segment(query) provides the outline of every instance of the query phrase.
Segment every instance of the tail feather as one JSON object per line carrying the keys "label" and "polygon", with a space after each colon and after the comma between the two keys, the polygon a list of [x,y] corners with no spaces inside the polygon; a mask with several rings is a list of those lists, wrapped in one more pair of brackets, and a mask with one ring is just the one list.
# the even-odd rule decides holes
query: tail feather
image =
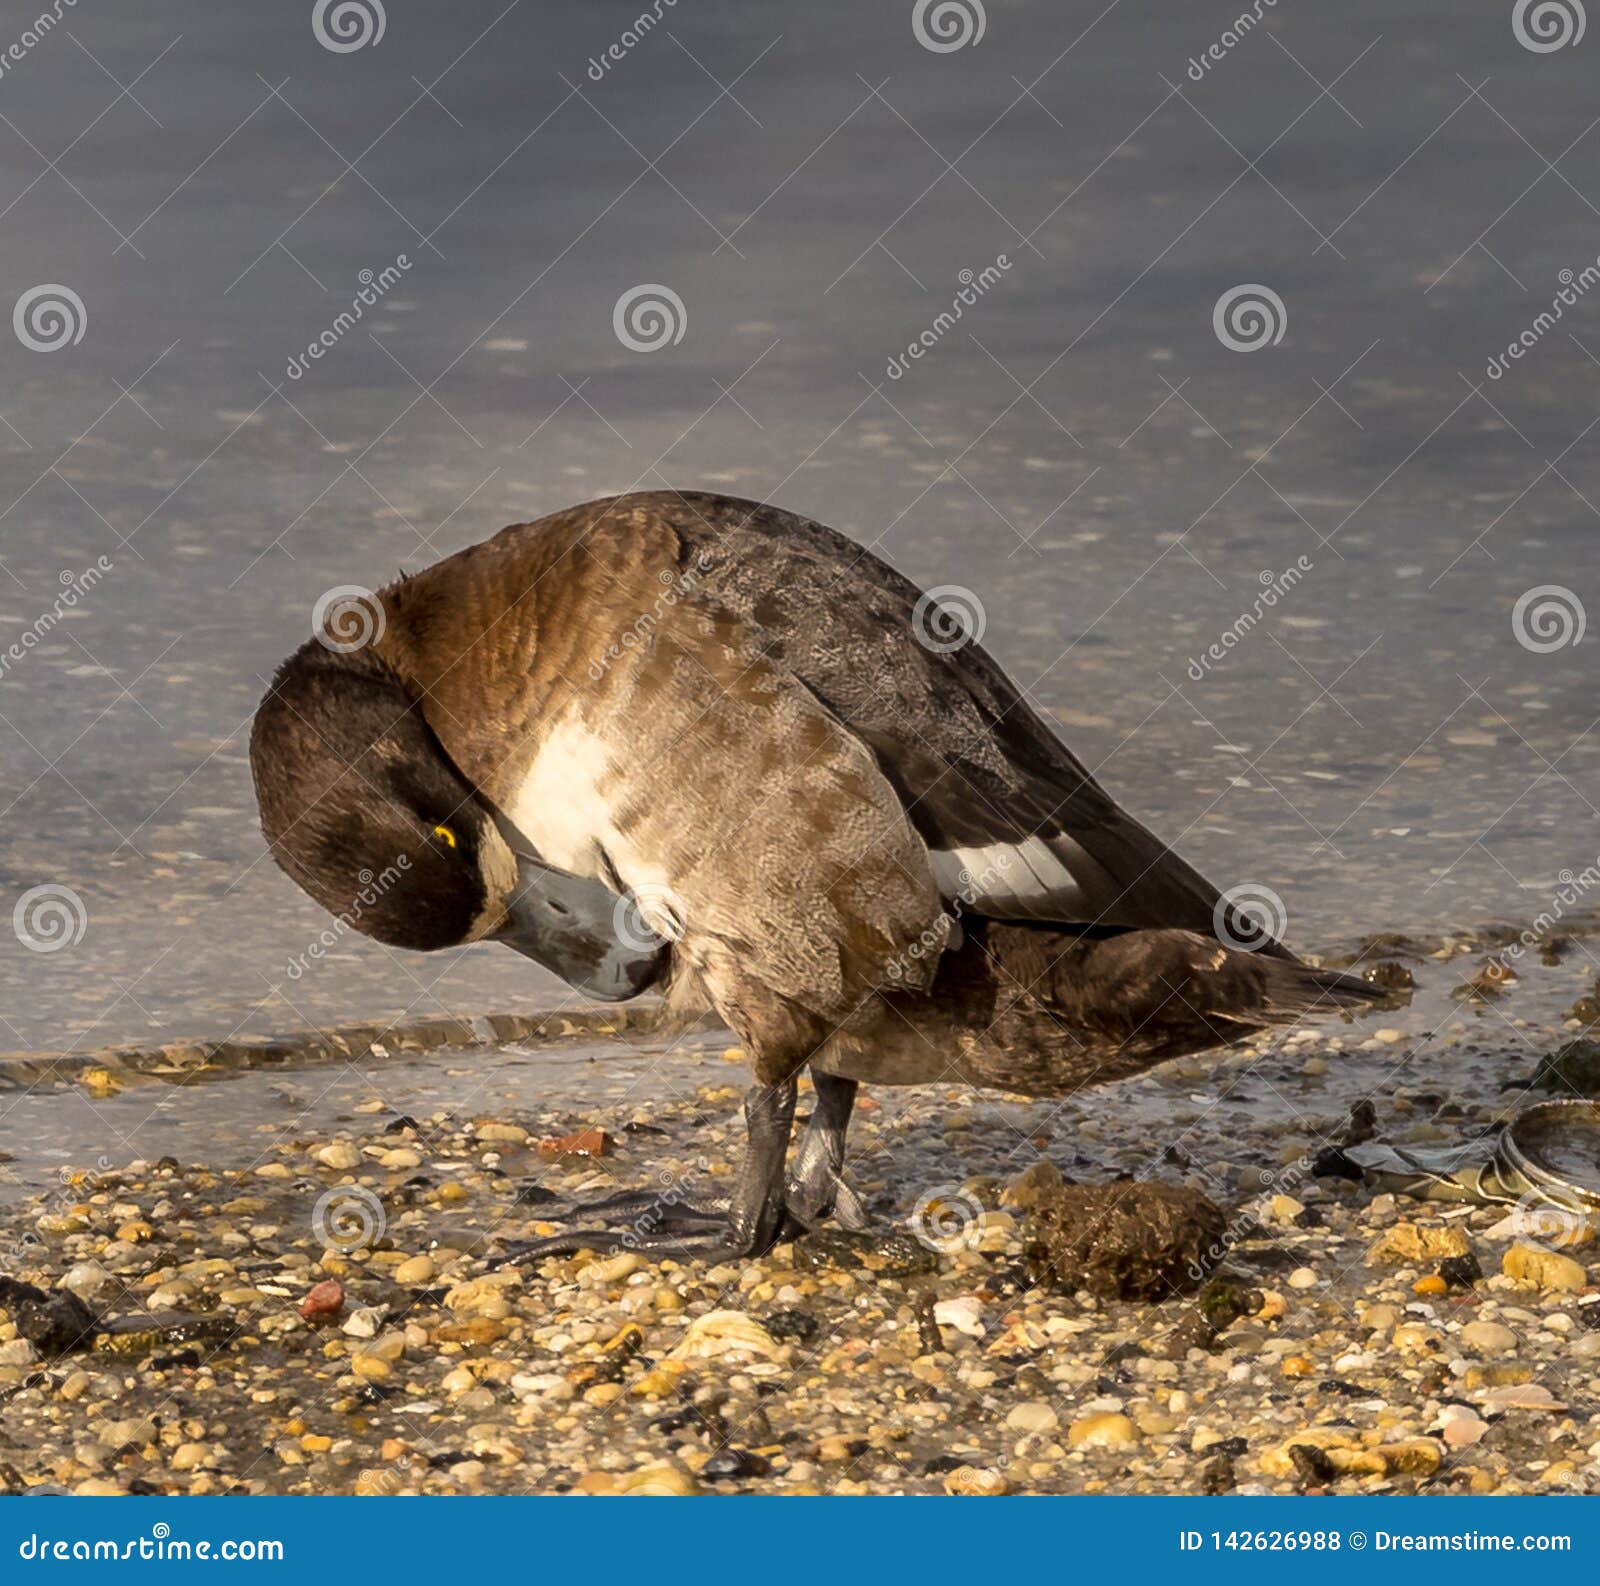
{"label": "tail feather", "polygon": [[1261,975],[1259,1014],[1265,1014],[1272,1023],[1288,1023],[1345,1009],[1369,1008],[1383,1001],[1385,993],[1364,979],[1338,970],[1317,968],[1292,959],[1257,957],[1255,963]]}

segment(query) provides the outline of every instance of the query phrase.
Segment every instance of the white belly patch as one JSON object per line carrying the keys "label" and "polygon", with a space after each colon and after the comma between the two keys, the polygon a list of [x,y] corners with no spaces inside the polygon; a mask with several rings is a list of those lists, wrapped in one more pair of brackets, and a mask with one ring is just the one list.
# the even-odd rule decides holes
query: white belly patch
{"label": "white belly patch", "polygon": [[567,717],[546,734],[535,758],[510,799],[505,814],[547,863],[577,875],[599,876],[601,850],[612,834],[607,808],[598,789],[612,758],[603,741],[574,717]]}

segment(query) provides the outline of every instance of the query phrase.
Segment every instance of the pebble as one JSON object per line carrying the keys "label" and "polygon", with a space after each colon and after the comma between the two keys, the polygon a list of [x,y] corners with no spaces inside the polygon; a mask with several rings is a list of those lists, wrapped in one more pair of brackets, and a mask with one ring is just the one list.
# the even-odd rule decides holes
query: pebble
{"label": "pebble", "polygon": [[1054,1430],[1059,1425],[1059,1418],[1053,1406],[1044,1401],[1027,1401],[1013,1407],[1007,1415],[1005,1424],[1010,1429],[1026,1433],[1040,1433]]}
{"label": "pebble", "polygon": [[425,1253],[410,1258],[400,1263],[394,1270],[392,1275],[396,1283],[409,1286],[416,1285],[425,1285],[435,1277],[437,1270],[434,1260]]}
{"label": "pebble", "polygon": [[1576,1292],[1586,1287],[1588,1281],[1585,1269],[1579,1262],[1568,1256],[1529,1245],[1515,1244],[1502,1257],[1502,1272],[1520,1287],[1559,1292]]}
{"label": "pebble", "polygon": [[966,1336],[978,1339],[983,1338],[986,1331],[983,1320],[983,1308],[981,1302],[972,1296],[960,1296],[956,1298],[938,1301],[933,1308],[934,1319],[942,1327],[949,1327]]}
{"label": "pebble", "polygon": [[362,1154],[356,1146],[347,1142],[335,1142],[318,1149],[314,1154],[315,1160],[325,1167],[336,1170],[348,1170],[358,1167],[362,1161]]}
{"label": "pebble", "polygon": [[344,1303],[344,1291],[342,1285],[336,1280],[329,1279],[316,1284],[306,1294],[299,1305],[299,1314],[307,1321],[324,1320],[339,1315]]}
{"label": "pebble", "polygon": [[1519,1341],[1517,1335],[1509,1328],[1491,1321],[1479,1320],[1464,1325],[1459,1335],[1462,1343],[1474,1355],[1486,1358],[1512,1353],[1517,1349]]}
{"label": "pebble", "polygon": [[750,1315],[730,1310],[718,1310],[695,1319],[671,1354],[673,1359],[709,1359],[743,1355],[773,1359],[782,1357],[785,1347]]}
{"label": "pebble", "polygon": [[1103,1413],[1074,1420],[1067,1429],[1068,1446],[1075,1448],[1116,1448],[1132,1446],[1139,1442],[1140,1434],[1136,1425],[1127,1415],[1119,1413]]}

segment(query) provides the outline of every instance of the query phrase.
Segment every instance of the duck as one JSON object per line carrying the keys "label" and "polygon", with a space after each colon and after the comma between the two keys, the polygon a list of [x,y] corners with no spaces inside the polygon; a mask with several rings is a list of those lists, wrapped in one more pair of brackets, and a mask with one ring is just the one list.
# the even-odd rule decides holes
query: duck
{"label": "duck", "polygon": [[[626,1192],[572,1211],[569,1228],[509,1251],[506,1260],[615,1249],[715,1260],[750,1258],[827,1219],[860,1229],[866,1216],[844,1173],[846,1135],[860,1085],[965,1085],[1056,1098],[1305,1019],[1371,1006],[1382,994],[1359,975],[1302,962],[1257,914],[1217,888],[1114,799],[979,643],[973,606],[918,586],[847,535],[773,505],[694,490],[613,495],[517,525],[354,601],[280,665],[253,720],[250,757],[265,843],[284,873],[344,924],[393,947],[431,952],[493,942],[539,962],[583,996],[609,1002],[658,991],[670,1019],[708,1011],[733,1032],[749,1061],[745,1158],[725,1196]],[[790,1164],[801,1076],[813,1086],[812,1109]]]}

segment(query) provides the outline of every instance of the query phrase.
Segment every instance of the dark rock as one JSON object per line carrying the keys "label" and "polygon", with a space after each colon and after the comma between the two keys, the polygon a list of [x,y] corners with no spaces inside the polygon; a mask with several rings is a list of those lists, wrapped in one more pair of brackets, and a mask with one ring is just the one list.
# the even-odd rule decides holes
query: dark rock
{"label": "dark rock", "polygon": [[1336,1471],[1327,1453],[1314,1444],[1293,1444],[1288,1452],[1304,1487],[1324,1486],[1336,1478]]}
{"label": "dark rock", "polygon": [[1410,969],[1397,961],[1385,960],[1368,966],[1362,973],[1367,981],[1382,990],[1397,992],[1408,992],[1415,988],[1415,979]]}
{"label": "dark rock", "polygon": [[1071,1290],[1081,1288],[1106,1299],[1157,1301],[1192,1291],[1224,1252],[1227,1223],[1223,1210],[1197,1190],[1150,1182],[1120,1181],[1102,1185],[1063,1185],[1036,1205],[1030,1217],[1039,1240],[1028,1251],[1037,1275]]}
{"label": "dark rock", "polygon": [[1340,1178],[1358,1184],[1364,1179],[1364,1171],[1338,1147],[1323,1147],[1313,1160],[1312,1175],[1318,1178]]}
{"label": "dark rock", "polygon": [[1541,1058],[1532,1081],[1534,1087],[1565,1095],[1592,1098],[1600,1097],[1600,1042],[1581,1036]]}
{"label": "dark rock", "polygon": [[[1342,1147],[1356,1146],[1371,1140],[1377,1133],[1377,1114],[1375,1106],[1370,1099],[1363,1098],[1351,1106],[1343,1137],[1339,1143]],[[1358,1170],[1355,1176],[1358,1181],[1361,1175]]]}
{"label": "dark rock", "polygon": [[1236,1480],[1232,1459],[1220,1456],[1208,1461],[1199,1472],[1199,1485],[1203,1496],[1219,1496],[1235,1490]]}
{"label": "dark rock", "polygon": [[863,1269],[885,1277],[902,1277],[930,1273],[937,1267],[937,1256],[912,1235],[898,1231],[860,1233],[837,1229],[822,1229],[804,1235],[795,1242],[795,1265],[803,1270],[814,1271],[835,1267]]}
{"label": "dark rock", "polygon": [[818,1318],[810,1312],[800,1309],[786,1309],[771,1313],[763,1319],[763,1325],[772,1336],[780,1340],[792,1339],[801,1343],[808,1342],[818,1332],[820,1325]]}
{"label": "dark rock", "polygon": [[1441,1261],[1438,1268],[1438,1274],[1452,1289],[1469,1289],[1484,1277],[1477,1255],[1470,1251],[1465,1254],[1446,1258]]}
{"label": "dark rock", "polygon": [[49,1292],[18,1280],[0,1276],[0,1307],[9,1312],[18,1333],[43,1356],[63,1355],[88,1347],[101,1326],[100,1319],[75,1293],[64,1290]]}
{"label": "dark rock", "polygon": [[701,1479],[708,1481],[743,1480],[766,1476],[771,1473],[771,1463],[764,1457],[744,1449],[726,1448],[714,1453],[706,1460],[699,1473]]}

